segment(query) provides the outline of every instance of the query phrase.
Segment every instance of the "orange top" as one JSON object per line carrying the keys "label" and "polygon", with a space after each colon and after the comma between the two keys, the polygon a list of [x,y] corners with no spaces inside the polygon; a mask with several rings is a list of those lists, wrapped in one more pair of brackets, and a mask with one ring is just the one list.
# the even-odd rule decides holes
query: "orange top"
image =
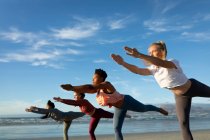
{"label": "orange top", "polygon": [[117,102],[123,99],[124,96],[118,92],[116,91],[111,94],[108,94],[104,92],[101,90],[100,90],[97,95],[96,98],[96,99],[99,104],[99,105],[104,106],[111,106],[112,104]]}

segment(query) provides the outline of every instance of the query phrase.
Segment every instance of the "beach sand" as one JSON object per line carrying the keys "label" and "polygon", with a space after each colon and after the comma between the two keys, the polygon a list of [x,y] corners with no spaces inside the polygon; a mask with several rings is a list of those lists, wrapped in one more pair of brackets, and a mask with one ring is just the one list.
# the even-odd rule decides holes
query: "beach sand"
{"label": "beach sand", "polygon": [[[182,140],[182,138],[180,132],[158,132],[156,133],[147,133],[129,134],[124,134],[124,139],[127,140]],[[201,130],[197,131],[194,131],[192,132],[195,140],[210,140],[210,130]],[[114,135],[97,135],[97,140],[114,140]],[[72,140],[89,140],[89,137],[87,136],[77,136],[73,137],[68,137]],[[57,138],[41,138],[29,139],[32,140],[63,140],[63,138],[61,137]]]}

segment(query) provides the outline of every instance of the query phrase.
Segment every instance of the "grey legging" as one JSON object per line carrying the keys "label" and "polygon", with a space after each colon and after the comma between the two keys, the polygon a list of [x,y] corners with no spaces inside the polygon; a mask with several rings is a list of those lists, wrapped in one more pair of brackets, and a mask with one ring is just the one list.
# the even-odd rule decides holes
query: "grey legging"
{"label": "grey legging", "polygon": [[190,113],[192,97],[210,97],[210,87],[194,79],[190,79],[191,83],[192,83],[190,88],[187,92],[180,96],[175,95],[176,105],[176,109],[177,115],[179,122],[182,134],[184,140],[193,140],[193,138],[190,129]]}
{"label": "grey legging", "polygon": [[137,112],[138,112],[155,111],[160,112],[160,108],[156,107],[152,105],[145,105],[136,100],[132,97],[129,95],[125,95],[124,97],[124,101],[122,107],[120,108],[116,108],[115,106],[114,117],[114,121],[113,119],[114,123],[115,137],[116,140],[123,140],[123,136],[121,131],[124,120],[124,119],[126,115],[127,110],[129,110]]}

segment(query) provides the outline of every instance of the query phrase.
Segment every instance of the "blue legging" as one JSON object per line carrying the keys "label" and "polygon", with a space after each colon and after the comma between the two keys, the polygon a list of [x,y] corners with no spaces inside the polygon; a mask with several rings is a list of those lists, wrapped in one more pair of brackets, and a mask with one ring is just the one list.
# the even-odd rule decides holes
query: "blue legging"
{"label": "blue legging", "polygon": [[123,140],[123,136],[121,131],[124,120],[124,119],[126,115],[127,110],[138,112],[140,112],[155,111],[160,112],[160,108],[156,107],[152,105],[145,105],[140,102],[136,100],[132,97],[129,95],[124,95],[124,100],[123,104],[121,108],[116,108],[115,106],[114,115],[114,119],[113,119],[115,134],[115,139],[118,140]]}

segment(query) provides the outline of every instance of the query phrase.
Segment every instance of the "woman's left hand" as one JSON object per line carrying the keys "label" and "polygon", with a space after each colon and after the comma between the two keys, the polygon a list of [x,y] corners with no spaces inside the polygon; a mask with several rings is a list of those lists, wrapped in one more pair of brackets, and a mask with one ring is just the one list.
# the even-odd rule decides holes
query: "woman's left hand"
{"label": "woman's left hand", "polygon": [[54,97],[53,99],[56,101],[60,102],[61,101],[63,100],[59,97]]}
{"label": "woman's left hand", "polygon": [[124,48],[126,52],[126,54],[132,56],[136,58],[140,58],[139,57],[140,54],[136,48],[132,48],[125,46]]}

